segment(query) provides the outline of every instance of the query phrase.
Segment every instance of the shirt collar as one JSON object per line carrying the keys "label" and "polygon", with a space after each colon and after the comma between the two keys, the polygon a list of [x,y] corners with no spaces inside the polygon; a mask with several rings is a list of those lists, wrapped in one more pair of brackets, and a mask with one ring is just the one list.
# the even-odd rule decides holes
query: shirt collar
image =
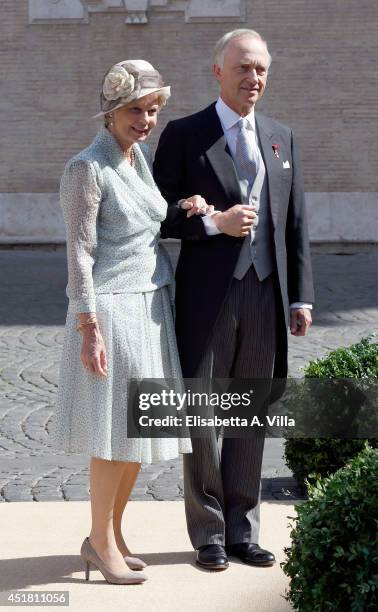
{"label": "shirt collar", "polygon": [[[240,120],[241,116],[228,106],[223,100],[220,96],[219,96],[215,106],[217,112],[223,126],[226,131],[231,128]],[[244,117],[248,120],[251,130],[255,130],[255,117],[254,108],[252,108],[252,111]]]}

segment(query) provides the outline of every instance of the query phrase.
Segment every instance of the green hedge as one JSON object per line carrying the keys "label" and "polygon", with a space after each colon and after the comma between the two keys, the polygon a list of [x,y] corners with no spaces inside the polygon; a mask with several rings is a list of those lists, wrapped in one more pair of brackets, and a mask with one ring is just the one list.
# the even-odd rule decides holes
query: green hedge
{"label": "green hedge", "polygon": [[[286,463],[293,473],[298,482],[302,487],[306,487],[306,478],[309,483],[314,483],[317,478],[326,476],[343,466],[346,462],[363,448],[366,441],[365,439],[306,438],[293,438],[285,440],[285,457]],[[378,343],[370,342],[375,334],[363,338],[357,343],[347,347],[342,347],[332,351],[324,358],[310,361],[304,370],[305,378],[355,378],[367,379],[378,378]],[[372,447],[378,447],[378,439],[374,438],[367,440]],[[306,415],[307,418],[312,415]]]}
{"label": "green hedge", "polygon": [[284,549],[288,557],[281,565],[285,573],[291,579],[290,586],[284,597],[291,602],[295,610],[302,612],[372,612],[378,610],[377,590],[378,586],[378,511],[377,494],[378,472],[378,450],[365,443],[364,449],[343,467],[328,477],[321,479],[314,485],[309,485],[309,500],[296,505],[297,517],[287,517],[294,520],[294,526],[291,532],[292,546]]}

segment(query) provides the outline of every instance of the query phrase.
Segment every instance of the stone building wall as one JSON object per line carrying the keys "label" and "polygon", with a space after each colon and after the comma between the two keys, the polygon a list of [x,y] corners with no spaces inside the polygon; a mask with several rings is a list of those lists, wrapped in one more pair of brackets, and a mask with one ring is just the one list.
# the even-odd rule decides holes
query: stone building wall
{"label": "stone building wall", "polygon": [[257,110],[291,126],[297,135],[304,160],[305,183],[313,240],[378,240],[377,194],[378,190],[378,150],[374,128],[377,120],[377,87],[378,73],[376,69],[378,12],[370,0],[145,0],[0,0],[0,108],[2,120],[0,124],[0,240],[4,242],[31,239],[62,240],[62,226],[56,194],[63,165],[68,158],[89,143],[100,124],[89,117],[98,111],[99,88],[103,74],[111,64],[126,58],[143,58],[154,64],[172,87],[172,97],[160,114],[158,125],[150,140],[154,149],[161,130],[169,119],[187,115],[204,107],[217,98],[218,88],[212,73],[212,53],[215,42],[224,32],[240,27],[250,27],[259,31],[267,40],[273,60],[264,99],[256,106]]}

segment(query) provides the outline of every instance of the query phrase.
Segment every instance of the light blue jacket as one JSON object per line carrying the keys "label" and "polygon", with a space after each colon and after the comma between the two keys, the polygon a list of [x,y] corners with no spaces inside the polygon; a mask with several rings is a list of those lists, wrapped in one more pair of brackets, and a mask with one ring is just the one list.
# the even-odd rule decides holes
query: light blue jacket
{"label": "light blue jacket", "polygon": [[166,217],[167,203],[156,186],[152,174],[151,157],[148,144],[134,144],[135,166],[130,166],[114,136],[103,125],[89,146],[70,159],[65,166],[60,186],[60,201],[66,227],[68,278],[66,293],[69,299],[69,310],[75,312],[96,312],[96,293],[137,292],[152,291],[167,284],[174,293],[174,275],[168,253],[159,242],[161,221]]}

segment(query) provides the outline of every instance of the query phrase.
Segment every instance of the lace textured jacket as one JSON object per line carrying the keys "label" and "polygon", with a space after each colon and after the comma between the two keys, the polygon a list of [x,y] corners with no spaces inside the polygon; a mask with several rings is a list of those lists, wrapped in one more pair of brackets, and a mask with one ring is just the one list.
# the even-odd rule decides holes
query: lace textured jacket
{"label": "lace textured jacket", "polygon": [[151,155],[147,143],[134,144],[135,164],[132,168],[124,156],[122,150],[114,136],[103,125],[90,145],[70,159],[65,166],[60,185],[60,202],[66,227],[68,278],[66,293],[69,300],[68,309],[73,312],[96,312],[96,293],[129,293],[151,291],[169,284],[173,302],[174,288],[173,270],[167,251],[159,242],[160,234],[160,223],[166,218],[167,204],[153,180]]}

